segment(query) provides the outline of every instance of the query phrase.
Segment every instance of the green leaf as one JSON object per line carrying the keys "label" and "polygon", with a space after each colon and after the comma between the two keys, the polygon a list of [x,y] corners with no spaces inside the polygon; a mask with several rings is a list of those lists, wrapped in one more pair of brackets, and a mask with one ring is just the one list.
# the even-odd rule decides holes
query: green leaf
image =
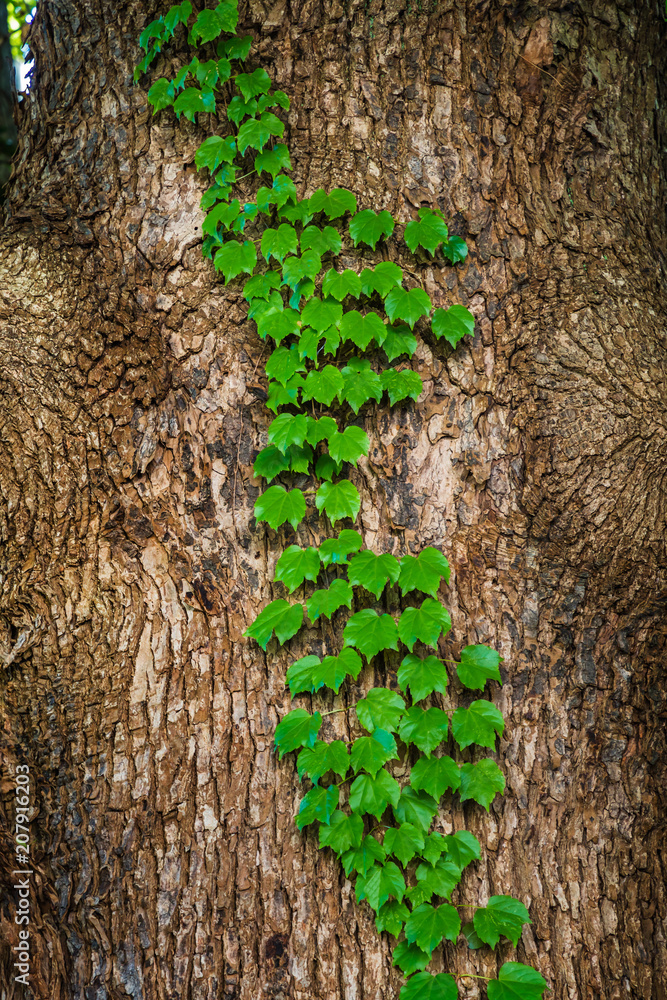
{"label": "green leaf", "polygon": [[301,446],[306,439],[308,427],[308,418],[306,414],[280,414],[271,423],[268,430],[268,442],[285,451],[290,444]]}
{"label": "green leaf", "polygon": [[289,469],[290,462],[286,456],[274,446],[269,446],[258,453],[254,463],[253,470],[254,475],[262,477],[270,481],[281,473]]}
{"label": "green leaf", "polygon": [[411,651],[417,639],[427,645],[435,647],[441,635],[445,635],[451,628],[451,619],[448,611],[437,600],[426,598],[419,609],[410,608],[404,609],[398,624],[398,631],[401,639]]}
{"label": "green leaf", "polygon": [[333,356],[335,355],[340,344],[340,333],[336,327],[331,327],[325,332],[324,353]]}
{"label": "green leaf", "polygon": [[349,675],[356,681],[362,668],[361,658],[351,649],[344,649],[336,656],[327,656],[322,660],[320,665],[313,669],[313,679],[316,686],[315,690],[319,690],[320,687],[325,686],[333,690],[337,694],[341,685]]}
{"label": "green leaf", "polygon": [[324,275],[322,287],[322,294],[341,301],[348,295],[358,297],[361,291],[361,285],[359,276],[352,269],[346,269],[341,273],[332,268]]}
{"label": "green leaf", "polygon": [[226,40],[221,43],[221,50],[228,59],[232,60],[237,59],[241,61],[245,61],[249,54],[253,41],[252,36],[247,35],[240,37],[236,37]]}
{"label": "green leaf", "polygon": [[400,991],[399,1000],[458,1000],[458,990],[455,979],[451,975],[445,974],[431,975],[427,973],[420,972],[416,975],[411,977]]}
{"label": "green leaf", "polygon": [[141,33],[139,37],[139,45],[144,51],[148,51],[149,46],[152,39],[162,40],[165,33],[165,23],[162,17],[161,17],[150,22]]}
{"label": "green leaf", "polygon": [[235,0],[229,0],[229,2],[219,2],[215,10],[222,24],[223,31],[233,35],[236,31],[238,16],[237,6]]}
{"label": "green leaf", "polygon": [[384,298],[392,288],[401,284],[403,276],[403,272],[399,266],[392,262],[388,261],[379,263],[374,269],[365,268],[361,273],[361,289],[365,295],[370,296],[375,292]]}
{"label": "green leaf", "polygon": [[288,254],[296,254],[298,243],[297,231],[291,225],[282,224],[276,229],[267,228],[262,235],[261,242],[261,253],[268,262],[272,255],[281,265]]}
{"label": "green leaf", "polygon": [[320,558],[322,563],[325,567],[334,564],[341,565],[348,564],[347,556],[359,550],[363,543],[362,537],[358,532],[348,529],[344,529],[336,539],[328,539],[321,543],[319,550]]}
{"label": "green leaf", "polygon": [[355,520],[359,512],[361,503],[358,491],[352,483],[346,480],[342,480],[338,483],[324,482],[317,491],[315,499],[318,511],[324,511],[333,525],[338,521],[348,517]]}
{"label": "green leaf", "polygon": [[400,796],[400,789],[397,781],[386,770],[380,770],[375,776],[360,774],[353,782],[350,789],[349,804],[351,809],[356,812],[373,814],[379,821],[389,803],[395,805]]}
{"label": "green leaf", "polygon": [[265,172],[269,173],[274,180],[281,170],[286,170],[290,171],[292,167],[288,147],[284,144],[279,143],[269,150],[265,150],[256,156],[254,162],[254,167],[258,174]]}
{"label": "green leaf", "polygon": [[313,677],[314,668],[320,665],[320,658],[314,655],[308,655],[297,660],[288,668],[286,676],[286,683],[290,688],[290,692],[293,697],[300,693],[307,691],[314,692],[316,689]]}
{"label": "green leaf", "polygon": [[445,578],[445,583],[449,583],[450,575],[449,563],[443,554],[433,547],[426,547],[416,558],[407,554],[401,560],[401,570],[399,580],[399,586],[404,594],[417,590],[436,598],[441,578]]}
{"label": "green leaf", "polygon": [[264,112],[259,119],[249,119],[240,127],[237,139],[239,153],[244,154],[247,149],[251,148],[261,151],[272,136],[282,137],[284,132],[284,125],[272,112]]}
{"label": "green leaf", "polygon": [[254,116],[257,111],[257,100],[252,100],[246,103],[241,97],[237,95],[231,99],[227,108],[227,118],[237,125],[247,116]]}
{"label": "green leaf", "polygon": [[[199,41],[203,43],[213,40],[219,36],[225,30],[230,30],[226,27],[227,21],[217,11],[205,9],[199,14],[190,31],[190,40],[195,43]],[[236,23],[230,31],[234,32]]]}
{"label": "green leaf", "polygon": [[303,359],[307,358],[313,361],[317,360],[319,344],[323,336],[313,329],[306,327],[302,327],[297,347],[300,357]]}
{"label": "green leaf", "polygon": [[275,204],[279,207],[283,206],[289,201],[295,201],[297,196],[296,193],[296,187],[292,179],[282,173],[274,178],[272,186]]}
{"label": "green leaf", "polygon": [[364,837],[359,847],[348,851],[341,859],[347,877],[354,871],[363,876],[367,874],[377,861],[383,861],[386,855],[384,849],[373,836],[368,835]]}
{"label": "green leaf", "polygon": [[206,216],[202,225],[202,233],[210,235],[216,235],[221,224],[228,230],[240,212],[239,200],[235,199],[229,203],[223,201],[217,204]]}
{"label": "green leaf", "polygon": [[444,940],[455,941],[460,932],[461,924],[459,916],[455,907],[448,904],[435,907],[428,903],[424,903],[417,907],[412,913],[406,924],[405,929],[406,938],[409,943],[415,943],[424,951],[430,953]]}
{"label": "green leaf", "polygon": [[399,823],[411,823],[426,832],[438,810],[438,804],[431,796],[424,792],[419,792],[407,785],[402,791],[400,799],[394,810],[395,817]]}
{"label": "green leaf", "polygon": [[531,923],[528,911],[524,904],[510,896],[500,895],[491,897],[486,907],[477,909],[473,917],[474,928],[480,939],[494,949],[497,945],[501,935],[509,939],[516,948],[521,934],[523,923]]}
{"label": "green leaf", "polygon": [[338,326],[342,317],[342,306],[332,298],[326,298],[322,300],[318,298],[313,298],[308,303],[303,310],[302,317],[304,324],[312,328],[321,333],[332,326]]}
{"label": "green leaf", "polygon": [[347,851],[354,847],[358,847],[361,842],[363,834],[363,818],[358,815],[349,816],[340,810],[336,810],[333,814],[330,825],[321,825],[319,831],[319,844],[321,848],[328,846],[339,854]]}
{"label": "green leaf", "polygon": [[398,759],[397,746],[393,735],[385,730],[377,727],[371,736],[361,737],[355,740],[351,748],[351,763],[355,773],[362,769],[366,770],[373,778],[383,765],[392,759]]}
{"label": "green leaf", "polygon": [[298,222],[305,226],[312,219],[312,213],[310,209],[310,203],[308,199],[298,201],[292,205],[289,204],[280,209],[279,215],[284,218],[293,223]]}
{"label": "green leaf", "polygon": [[268,300],[272,290],[279,288],[280,278],[275,271],[269,271],[264,274],[256,274],[246,281],[243,290],[243,295],[247,302],[256,298]]}
{"label": "green leaf", "polygon": [[365,550],[351,559],[348,574],[348,578],[351,584],[361,587],[374,594],[377,600],[388,582],[395,583],[398,578],[399,570],[398,560],[391,554],[385,554],[377,555],[370,550]]}
{"label": "green leaf", "polygon": [[360,212],[351,219],[349,225],[349,232],[354,242],[355,248],[359,243],[363,243],[375,250],[377,243],[381,238],[390,236],[394,228],[394,222],[389,212],[384,210],[377,214],[373,210],[368,209]]}
{"label": "green leaf", "polygon": [[504,729],[504,722],[501,712],[489,701],[481,699],[472,703],[469,708],[457,708],[452,718],[452,733],[460,748],[464,749],[472,744],[491,748],[495,746],[496,733],[502,736]]}
{"label": "green leaf", "polygon": [[445,257],[449,259],[453,265],[464,260],[468,254],[468,248],[466,242],[458,236],[454,236],[449,238],[443,247],[443,253]]}
{"label": "green leaf", "polygon": [[266,71],[262,68],[258,68],[252,73],[243,73],[236,75],[235,80],[236,85],[241,92],[246,103],[253,98],[268,92],[271,86],[271,79]]}
{"label": "green leaf", "polygon": [[341,468],[341,464],[336,462],[328,455],[321,455],[317,460],[315,468],[315,475],[320,479],[328,481],[332,481],[334,477],[340,474]]}
{"label": "green leaf", "polygon": [[465,867],[473,861],[481,859],[481,848],[478,840],[473,834],[466,830],[462,830],[452,835],[444,836],[444,846],[447,852],[448,859],[451,860],[463,871]]}
{"label": "green leaf", "polygon": [[304,549],[297,545],[290,545],[281,555],[276,564],[275,580],[283,583],[291,594],[306,579],[316,582],[320,569],[320,559],[317,549],[311,546]]}
{"label": "green leaf", "polygon": [[263,316],[258,316],[256,320],[260,337],[264,340],[268,335],[279,344],[284,338],[298,332],[299,313],[289,308],[278,311],[267,311]]}
{"label": "green leaf", "polygon": [[447,685],[447,674],[443,663],[434,656],[429,656],[423,659],[411,653],[405,656],[398,671],[398,680],[401,687],[405,690],[409,690],[413,701],[419,701],[435,691],[444,695]]}
{"label": "green leaf", "polygon": [[429,315],[431,308],[431,302],[429,297],[423,289],[415,288],[408,290],[396,287],[389,292],[385,300],[385,309],[391,322],[397,319],[404,320],[412,330],[420,317]]}
{"label": "green leaf", "polygon": [[304,827],[318,820],[322,823],[329,824],[339,800],[339,789],[334,785],[327,788],[316,786],[307,793],[301,801],[299,811],[294,819],[299,830],[303,830]]}
{"label": "green leaf", "polygon": [[497,981],[493,980],[488,983],[487,992],[488,1000],[539,1000],[548,988],[544,979],[537,971],[521,963],[507,962],[501,967]]}
{"label": "green leaf", "polygon": [[386,333],[386,327],[379,315],[373,312],[362,315],[358,310],[351,310],[345,313],[340,326],[342,340],[352,342],[362,350],[365,350],[374,338],[379,345],[383,343]]}
{"label": "green leaf", "polygon": [[288,348],[284,347],[279,347],[272,352],[267,361],[266,366],[266,373],[269,379],[274,379],[285,386],[292,376],[297,372],[304,372],[305,368],[302,363],[295,344]]}
{"label": "green leaf", "polygon": [[290,471],[305,474],[309,472],[310,465],[313,459],[313,450],[307,443],[302,446],[291,444],[288,449],[288,453],[290,460]]}
{"label": "green leaf", "polygon": [[403,823],[398,828],[390,827],[386,832],[384,842],[385,851],[390,854],[394,854],[405,868],[415,855],[419,851],[424,847],[424,835],[420,829],[409,823]]}
{"label": "green leaf", "polygon": [[345,743],[340,740],[334,740],[330,743],[317,740],[312,746],[303,748],[297,757],[297,770],[301,781],[306,774],[316,785],[324,774],[331,771],[343,779],[349,769],[349,757]]}
{"label": "green leaf", "polygon": [[180,118],[180,114],[184,114],[187,119],[194,123],[196,113],[211,113],[215,112],[216,106],[215,95],[212,89],[200,89],[196,87],[189,87],[182,91],[178,96],[174,102],[174,110],[178,118]]}
{"label": "green leaf", "polygon": [[381,933],[386,932],[396,937],[400,936],[405,920],[410,916],[410,911],[404,903],[400,903],[396,900],[391,900],[382,905],[375,920],[377,930]]}
{"label": "green leaf", "polygon": [[400,324],[394,327],[390,326],[386,326],[386,336],[382,346],[390,362],[394,360],[403,354],[411,356],[415,352],[417,345],[417,339],[407,326]]}
{"label": "green leaf", "polygon": [[457,666],[457,672],[459,679],[464,686],[470,689],[483,689],[488,679],[502,683],[499,667],[501,657],[496,651],[486,645],[477,645],[473,646],[466,646],[461,653],[461,661]]}
{"label": "green leaf", "polygon": [[268,386],[269,390],[266,406],[273,412],[277,413],[278,408],[282,406],[298,403],[299,388],[305,384],[301,376],[297,374],[290,379],[285,387],[276,382],[269,382]]}
{"label": "green leaf", "polygon": [[484,943],[475,932],[473,923],[470,922],[463,925],[461,930],[466,939],[468,946],[472,951],[483,947]]}
{"label": "green leaf", "polygon": [[[398,635],[395,621],[390,615],[384,614],[380,616],[371,609],[366,609],[351,616],[346,625],[343,634],[345,646],[355,646],[369,660],[380,651],[388,649],[398,650]],[[386,728],[378,721],[375,725]]]}
{"label": "green leaf", "polygon": [[275,530],[287,520],[295,530],[305,514],[306,510],[305,498],[301,490],[297,489],[287,491],[281,486],[276,485],[271,487],[256,500],[254,511],[257,522],[265,521]]}
{"label": "green leaf", "polygon": [[257,258],[255,246],[252,242],[245,240],[242,244],[233,240],[224,244],[214,257],[215,270],[222,271],[225,278],[225,284],[243,272],[252,274],[255,267]]}
{"label": "green leaf", "polygon": [[244,632],[244,636],[254,638],[265,651],[274,631],[281,645],[296,634],[303,621],[303,606],[299,604],[291,605],[284,599],[279,599],[273,601],[262,610],[248,629]]}
{"label": "green leaf", "polygon": [[341,217],[347,212],[355,212],[357,205],[356,198],[350,191],[336,187],[327,195],[323,189],[318,189],[309,199],[310,207],[313,214],[323,212],[330,220]]}
{"label": "green leaf", "polygon": [[447,309],[439,309],[435,310],[432,321],[432,329],[438,339],[444,337],[454,349],[464,336],[474,334],[474,317],[466,307],[459,305],[453,305]]}
{"label": "green leaf", "polygon": [[[341,433],[336,431],[328,439],[329,453],[335,462],[340,463],[346,461],[355,465],[359,457],[369,454],[369,438],[361,428],[354,426],[349,426]],[[327,366],[323,369],[322,374],[330,368],[339,375],[342,388],[342,375],[332,366]],[[327,405],[332,401],[328,398]]]}
{"label": "green leaf", "polygon": [[388,393],[391,406],[408,397],[416,401],[423,390],[423,383],[419,374],[410,369],[399,371],[390,368],[382,372],[380,376],[383,387]]}
{"label": "green leaf", "polygon": [[170,81],[164,78],[158,80],[152,85],[147,94],[148,101],[153,107],[153,114],[165,108],[170,106],[174,103],[174,99]]}
{"label": "green leaf", "polygon": [[423,951],[416,944],[410,944],[406,941],[401,941],[395,948],[393,953],[392,964],[399,967],[403,973],[407,976],[420,970],[424,970],[428,965],[431,959],[429,954]]}
{"label": "green leaf", "polygon": [[301,233],[300,245],[302,250],[312,249],[321,256],[328,252],[330,252],[336,255],[340,253],[342,244],[340,236],[337,230],[331,226],[325,226],[323,230],[316,226],[310,226]]}
{"label": "green leaf", "polygon": [[[359,721],[364,728],[372,733],[378,729],[389,732],[396,732],[402,716],[406,709],[405,702],[397,693],[384,688],[373,688],[368,693],[366,697],[358,701],[355,710]],[[352,617],[351,621],[367,613],[363,611]]]}
{"label": "green leaf", "polygon": [[279,752],[280,759],[288,752],[300,747],[313,747],[322,723],[322,717],[318,711],[312,715],[303,709],[294,709],[277,725],[274,737],[274,742]]}
{"label": "green leaf", "polygon": [[321,616],[331,618],[340,607],[345,606],[349,609],[352,605],[353,593],[351,586],[346,580],[336,579],[331,584],[329,588],[316,590],[306,603],[309,619],[314,622]]}
{"label": "green leaf", "polygon": [[448,715],[441,709],[434,707],[426,709],[419,707],[413,707],[408,709],[399,727],[399,737],[407,744],[412,743],[429,757],[433,751],[447,736],[449,722]]}
{"label": "green leaf", "polygon": [[262,96],[258,98],[258,109],[260,113],[270,107],[279,106],[285,110],[289,110],[290,106],[290,101],[287,95],[282,90],[278,90],[270,94]]}
{"label": "green leaf", "polygon": [[377,865],[368,871],[367,875],[358,877],[356,884],[356,898],[359,903],[365,898],[371,907],[377,912],[384,903],[392,896],[401,902],[405,891],[405,881],[397,865],[392,862],[386,862],[382,865]]}
{"label": "green leaf", "polygon": [[488,812],[490,804],[497,793],[503,794],[505,787],[505,777],[496,762],[490,759],[484,759],[475,764],[467,763],[461,766],[461,776],[460,797],[461,801],[473,800],[482,805]]}
{"label": "green leaf", "polygon": [[419,221],[412,221],[407,224],[404,231],[404,239],[413,254],[418,246],[423,246],[432,256],[440,244],[448,238],[448,229],[440,212],[425,207],[418,210]]}
{"label": "green leaf", "polygon": [[[446,850],[445,839],[441,834],[434,832],[425,837],[425,845],[422,854],[423,858],[430,864],[434,864]],[[435,761],[432,757],[428,763]]]}
{"label": "green leaf", "polygon": [[326,439],[332,434],[337,432],[338,426],[336,421],[331,416],[324,416],[318,419],[308,417],[308,428],[307,439],[310,444],[314,446]]}
{"label": "green leaf", "polygon": [[373,397],[378,403],[382,396],[383,389],[380,377],[370,369],[370,362],[364,359],[351,358],[348,364],[342,370],[344,382],[344,389],[339,398],[348,402],[356,415],[363,404]]}
{"label": "green leaf", "polygon": [[294,289],[305,278],[315,278],[321,269],[321,259],[313,250],[307,250],[299,257],[291,257],[286,260],[282,268],[283,279],[282,284]]}
{"label": "green leaf", "polygon": [[425,863],[418,866],[416,874],[419,883],[424,883],[426,891],[433,893],[448,899],[461,878],[461,871],[455,863],[445,857],[440,859],[433,865]]}
{"label": "green leaf", "polygon": [[410,779],[410,783],[414,789],[424,791],[438,801],[448,789],[457,790],[462,782],[458,765],[447,755],[440,758],[432,757],[428,758],[422,757],[412,767]]}

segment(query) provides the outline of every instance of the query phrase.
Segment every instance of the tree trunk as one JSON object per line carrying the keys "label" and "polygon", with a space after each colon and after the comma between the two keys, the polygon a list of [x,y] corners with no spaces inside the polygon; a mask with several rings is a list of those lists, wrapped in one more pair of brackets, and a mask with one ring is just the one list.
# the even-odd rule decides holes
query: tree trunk
{"label": "tree trunk", "polygon": [[12,80],[14,69],[9,33],[6,1],[0,2],[0,204],[4,197],[4,189],[11,172],[11,162],[16,146],[17,135],[13,115]]}
{"label": "tree trunk", "polygon": [[[391,967],[391,947],[335,862],[292,822],[300,788],[293,759],[276,760],[271,735],[289,706],[283,671],[299,650],[322,641],[317,628],[280,655],[264,656],[241,633],[273,595],[271,570],[285,541],[251,517],[258,490],[251,463],[268,425],[259,364],[263,350],[235,282],[225,288],[201,256],[201,176],[194,170],[194,150],[216,122],[178,123],[168,111],[151,116],[143,87],[130,85],[139,31],[159,7],[151,0],[41,0],[31,36],[36,82],[21,106],[19,151],[0,246],[2,747],[5,760],[1,996],[62,1000],[397,1000],[401,979]],[[665,573],[665,246],[664,14],[657,0],[552,0],[538,6],[494,0],[442,0],[427,9],[396,3],[286,3],[251,4],[243,19],[258,41],[256,60],[293,99],[287,134],[300,195],[339,184],[356,192],[361,208],[382,205],[406,220],[419,205],[439,206],[472,250],[466,264],[427,272],[434,304],[466,303],[478,319],[475,338],[452,351],[425,333],[415,357],[426,397],[392,412],[366,407],[371,453],[355,479],[362,493],[361,531],[379,550],[440,545],[452,564],[453,651],[476,640],[496,646],[505,658],[500,705],[508,721],[500,756],[508,787],[487,815],[475,804],[441,812],[438,829],[470,827],[486,848],[459,896],[473,904],[493,893],[513,894],[527,903],[534,924],[500,954],[539,967],[558,1000],[666,997],[664,846],[665,749],[657,722],[664,711]],[[14,983],[13,776],[16,763],[29,764],[32,787],[32,994]],[[447,944],[435,967],[493,975],[497,957]],[[326,736],[349,734],[346,714],[327,717]],[[374,680],[389,684],[399,660],[386,657]],[[306,530],[321,534],[324,524],[310,510]],[[461,997],[481,995],[470,978]]]}

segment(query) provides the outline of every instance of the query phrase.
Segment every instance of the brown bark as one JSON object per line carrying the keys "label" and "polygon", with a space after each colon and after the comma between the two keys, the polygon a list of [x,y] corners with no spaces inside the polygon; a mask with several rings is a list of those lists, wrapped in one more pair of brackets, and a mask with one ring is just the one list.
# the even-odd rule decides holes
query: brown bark
{"label": "brown bark", "polygon": [[[258,339],[235,286],[224,288],[200,256],[200,190],[192,156],[207,129],[148,112],[143,88],[130,86],[138,31],[157,7],[138,0],[41,0],[31,38],[37,81],[22,109],[19,152],[0,253],[2,743],[8,781],[16,761],[29,762],[34,785],[33,996],[83,1000],[260,1000],[397,1000],[400,980],[390,967],[390,949],[339,869],[291,820],[300,791],[293,761],[275,759],[271,733],[289,705],[283,682],[288,654],[265,656],[240,634],[273,593],[270,571],[285,540],[253,522],[252,457],[266,429]],[[338,183],[357,192],[362,207],[383,205],[407,220],[413,206],[438,204],[472,249],[465,266],[428,271],[427,286],[437,304],[467,303],[479,320],[475,340],[451,351],[425,334],[416,355],[426,398],[392,412],[368,407],[371,456],[355,478],[363,494],[362,525],[368,542],[385,549],[440,544],[452,562],[453,651],[468,641],[490,642],[502,651],[506,681],[497,700],[509,723],[500,753],[509,786],[487,816],[476,806],[442,811],[440,829],[469,825],[485,846],[484,858],[464,883],[461,900],[508,892],[527,901],[533,919],[515,955],[542,970],[557,1000],[665,997],[664,778],[665,523],[664,242],[664,30],[659,4],[640,0],[526,3],[450,0],[416,11],[396,2],[250,5],[244,21],[259,41],[258,59],[293,100],[288,136],[300,194]],[[9,1000],[15,997],[9,947],[16,943],[10,849],[12,806],[6,796],[0,982]],[[494,974],[496,957],[447,946],[439,967]],[[328,717],[326,735],[348,733],[345,715]],[[376,682],[391,683],[397,660],[375,667]],[[311,510],[301,538],[324,527]],[[324,642],[315,629],[290,651]],[[480,995],[469,979],[460,996]]]}

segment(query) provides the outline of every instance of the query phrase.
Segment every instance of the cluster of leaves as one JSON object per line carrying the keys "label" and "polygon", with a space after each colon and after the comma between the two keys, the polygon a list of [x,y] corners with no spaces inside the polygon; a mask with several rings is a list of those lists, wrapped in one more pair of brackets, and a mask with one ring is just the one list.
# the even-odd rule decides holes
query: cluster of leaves
{"label": "cluster of leaves", "polygon": [[[314,506],[331,524],[358,519],[361,503],[359,491],[343,474],[370,453],[364,429],[349,421],[369,402],[379,403],[386,392],[390,406],[421,396],[422,379],[401,360],[416,353],[418,322],[455,349],[461,338],[474,333],[474,316],[461,304],[435,310],[424,288],[404,286],[404,271],[392,261],[341,270],[333,263],[342,250],[359,258],[395,236],[395,221],[387,210],[359,209],[355,195],[345,189],[317,190],[308,198],[298,198],[280,114],[291,105],[263,68],[241,69],[250,56],[252,37],[237,37],[237,0],[225,0],[194,15],[191,3],[185,0],[146,26],[139,40],[144,53],[134,75],[138,80],[180,29],[199,53],[172,78],[159,78],[147,93],[155,113],[167,108],[195,123],[198,114],[215,114],[223,97],[227,134],[207,137],[195,155],[197,169],[208,171],[211,182],[202,199],[204,252],[227,282],[246,274],[243,292],[260,337],[273,343],[266,365],[271,422],[266,446],[255,456],[254,473],[268,483],[285,474],[315,475]],[[320,740],[323,713],[296,707],[276,727],[275,742],[280,758],[296,749],[298,775],[311,783],[295,818],[299,829],[319,822],[319,845],[337,853],[347,875],[356,877],[356,895],[374,908],[378,930],[399,937],[393,960],[408,977],[400,1000],[453,1000],[458,994],[454,976],[424,973],[435,948],[464,934],[470,947],[495,946],[503,936],[515,945],[529,916],[523,902],[495,895],[464,924],[450,899],[466,867],[480,857],[479,841],[465,830],[446,836],[431,829],[444,795],[454,793],[487,809],[506,784],[501,770],[493,759],[457,760],[470,747],[493,748],[505,725],[493,702],[482,697],[450,710],[437,703],[447,693],[447,668],[434,652],[452,622],[437,593],[451,573],[445,556],[433,547],[401,557],[367,550],[357,529],[347,526],[317,546],[289,545],[278,559],[274,578],[290,595],[303,586],[305,604],[278,598],[263,609],[245,633],[265,650],[274,635],[281,645],[297,634],[307,616],[311,622],[349,612],[342,631],[343,647],[337,655],[305,655],[290,666],[286,678],[292,697],[339,691],[349,678],[356,682],[366,661],[406,646],[397,677],[400,691],[374,687],[354,707],[361,734],[350,742]],[[422,261],[437,257],[456,265],[468,256],[465,241],[450,234],[440,209],[425,207],[403,228],[403,244]],[[270,484],[255,503],[255,518],[276,531],[288,522],[296,532],[307,511],[306,492],[288,485]],[[546,986],[537,971],[509,961],[488,985],[489,1000],[539,1000]],[[500,682],[500,655],[485,645],[464,647],[455,670],[463,690],[482,692],[489,681]],[[394,586],[413,603],[396,615],[362,605]],[[232,197],[242,170],[260,181],[251,203]],[[393,760],[411,761],[409,781],[402,786],[391,771]],[[451,735],[456,758],[442,751]],[[335,405],[337,418],[322,411]]]}

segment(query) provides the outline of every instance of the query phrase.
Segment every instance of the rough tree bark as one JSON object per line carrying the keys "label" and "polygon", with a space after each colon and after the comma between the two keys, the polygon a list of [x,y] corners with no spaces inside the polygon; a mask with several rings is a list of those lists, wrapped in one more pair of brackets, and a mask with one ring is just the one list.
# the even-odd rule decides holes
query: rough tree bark
{"label": "rough tree bark", "polygon": [[[281,546],[273,533],[253,522],[252,459],[266,429],[259,342],[236,287],[224,288],[201,257],[195,148],[215,123],[177,124],[167,111],[151,118],[143,88],[130,86],[138,31],[161,7],[151,0],[41,0],[29,41],[36,60],[35,85],[21,107],[20,142],[0,250],[2,744],[7,792],[15,762],[28,762],[36,788],[34,804],[33,995],[41,1000],[233,1000],[396,1000],[400,981],[390,967],[390,949],[339,869],[291,820],[299,792],[293,760],[276,762],[272,732],[288,705],[283,679],[288,656],[264,656],[240,634],[271,595],[270,572]],[[469,825],[486,845],[484,859],[464,883],[463,899],[503,891],[527,900],[533,917],[517,956],[541,969],[557,998],[663,998],[666,994],[664,828],[665,749],[657,722],[664,705],[665,433],[664,163],[664,29],[658,0],[550,0],[538,5],[500,0],[445,0],[417,10],[399,0],[300,2],[250,3],[242,19],[258,40],[258,57],[292,98],[288,135],[300,194],[337,182],[357,192],[362,207],[383,205],[407,218],[414,206],[438,204],[472,249],[465,266],[428,271],[427,287],[437,304],[467,303],[479,321],[475,338],[454,353],[425,334],[416,357],[426,397],[393,413],[368,407],[371,455],[358,474],[366,541],[400,552],[413,543],[441,545],[452,563],[453,650],[468,641],[487,641],[502,650],[506,681],[498,701],[509,722],[501,755],[509,786],[487,816],[476,806],[442,811],[440,829]],[[13,983],[12,805],[4,801],[1,988],[7,1000],[23,995]],[[439,964],[493,974],[495,959],[449,946]],[[393,683],[397,660],[376,667],[376,682]],[[345,715],[332,715],[326,733],[348,733]],[[317,648],[325,639],[317,628],[302,643]],[[307,531],[323,527],[311,511]]]}

